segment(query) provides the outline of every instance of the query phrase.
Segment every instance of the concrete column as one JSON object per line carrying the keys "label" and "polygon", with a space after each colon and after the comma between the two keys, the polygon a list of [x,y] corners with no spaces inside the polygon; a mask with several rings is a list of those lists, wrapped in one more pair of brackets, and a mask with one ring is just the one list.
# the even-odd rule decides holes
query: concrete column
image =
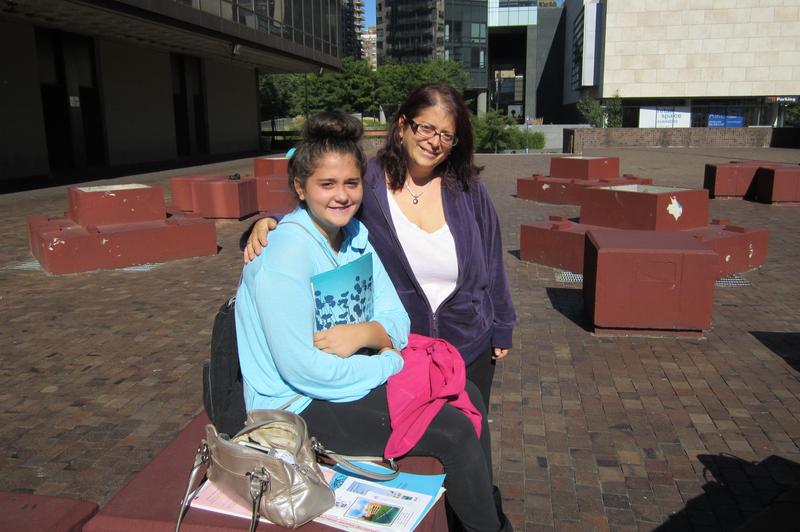
{"label": "concrete column", "polygon": [[488,100],[487,95],[487,91],[483,91],[478,94],[477,103],[477,112],[478,116],[482,116],[486,113],[487,109],[487,102]]}
{"label": "concrete column", "polygon": [[524,87],[524,101],[523,116],[534,118],[537,116],[537,88],[539,83],[540,75],[538,63],[537,37],[538,33],[536,25],[527,26],[526,35],[526,43]]}

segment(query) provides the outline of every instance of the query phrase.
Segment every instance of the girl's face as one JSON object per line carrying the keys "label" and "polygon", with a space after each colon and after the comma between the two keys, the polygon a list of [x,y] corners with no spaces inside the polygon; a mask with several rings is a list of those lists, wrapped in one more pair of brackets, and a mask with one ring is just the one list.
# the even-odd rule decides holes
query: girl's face
{"label": "girl's face", "polygon": [[448,157],[452,150],[452,145],[442,141],[441,135],[435,133],[427,138],[423,130],[428,127],[419,128],[420,125],[429,126],[439,133],[456,134],[454,116],[439,104],[425,108],[414,117],[400,117],[400,131],[403,147],[408,161],[407,166],[412,175],[418,174],[429,176],[433,173],[434,169]]}
{"label": "girl's face", "polygon": [[363,198],[363,182],[359,165],[352,155],[329,152],[320,158],[313,173],[308,177],[303,186],[297,178],[294,182],[295,190],[300,200],[305,202],[305,206],[315,225],[328,239],[329,243],[333,245],[341,229],[350,221],[357,211]]}

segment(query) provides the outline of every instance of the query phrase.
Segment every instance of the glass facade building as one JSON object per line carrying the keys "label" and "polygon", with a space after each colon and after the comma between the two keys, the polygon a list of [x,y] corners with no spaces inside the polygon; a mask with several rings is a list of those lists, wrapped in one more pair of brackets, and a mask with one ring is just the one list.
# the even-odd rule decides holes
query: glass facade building
{"label": "glass facade building", "polygon": [[172,0],[179,3],[284,39],[328,55],[339,56],[339,36],[341,5],[339,0]]}
{"label": "glass facade building", "polygon": [[414,63],[437,59],[460,61],[470,73],[471,89],[485,90],[488,84],[487,67],[487,47],[488,41],[487,0],[431,0],[423,1],[381,0],[377,2],[378,40],[379,63],[382,57],[401,62]]}
{"label": "glass facade building", "polygon": [[445,0],[445,23],[444,30],[445,52],[445,59],[459,61],[469,70],[472,88],[486,88],[488,83],[487,60],[488,28],[487,21],[487,6],[485,1],[463,0]]}
{"label": "glass facade building", "polygon": [[524,26],[535,25],[537,22],[537,9],[539,2],[536,0],[523,0],[519,1],[509,0],[489,0],[488,5],[488,22],[491,27],[514,26]]}

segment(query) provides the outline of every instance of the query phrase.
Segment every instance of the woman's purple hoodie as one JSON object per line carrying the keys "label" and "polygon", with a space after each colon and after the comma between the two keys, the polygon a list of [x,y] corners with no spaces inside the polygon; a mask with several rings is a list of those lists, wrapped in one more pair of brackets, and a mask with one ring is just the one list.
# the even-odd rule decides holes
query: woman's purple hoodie
{"label": "woman's purple hoodie", "polygon": [[384,170],[377,158],[369,162],[364,184],[364,197],[359,216],[368,229],[370,242],[378,254],[411,320],[411,332],[435,338],[444,338],[458,349],[468,365],[490,347],[510,348],[516,317],[504,267],[500,225],[488,193],[482,182],[475,182],[468,191],[451,190],[444,186],[441,190],[445,217],[455,242],[459,270],[456,288],[434,313],[413,273],[399,241],[390,214]]}

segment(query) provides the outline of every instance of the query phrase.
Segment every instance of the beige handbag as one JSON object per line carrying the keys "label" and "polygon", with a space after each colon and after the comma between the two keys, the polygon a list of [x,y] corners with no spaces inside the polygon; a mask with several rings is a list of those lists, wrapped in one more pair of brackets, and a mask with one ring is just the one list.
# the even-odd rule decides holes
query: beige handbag
{"label": "beige handbag", "polygon": [[226,495],[242,502],[252,508],[250,531],[254,531],[260,515],[277,525],[288,528],[297,528],[319,516],[335,504],[334,492],[325,480],[317,462],[317,452],[358,473],[376,480],[389,480],[397,475],[396,465],[390,461],[393,473],[381,474],[363,470],[348,461],[358,457],[343,457],[324,448],[317,440],[308,436],[306,424],[302,417],[284,410],[256,410],[249,413],[245,428],[230,439],[224,434],[219,434],[213,424],[206,425],[206,437],[198,450],[174,530],[179,531],[183,516],[192,498],[192,488],[204,463],[208,463],[207,477]]}

